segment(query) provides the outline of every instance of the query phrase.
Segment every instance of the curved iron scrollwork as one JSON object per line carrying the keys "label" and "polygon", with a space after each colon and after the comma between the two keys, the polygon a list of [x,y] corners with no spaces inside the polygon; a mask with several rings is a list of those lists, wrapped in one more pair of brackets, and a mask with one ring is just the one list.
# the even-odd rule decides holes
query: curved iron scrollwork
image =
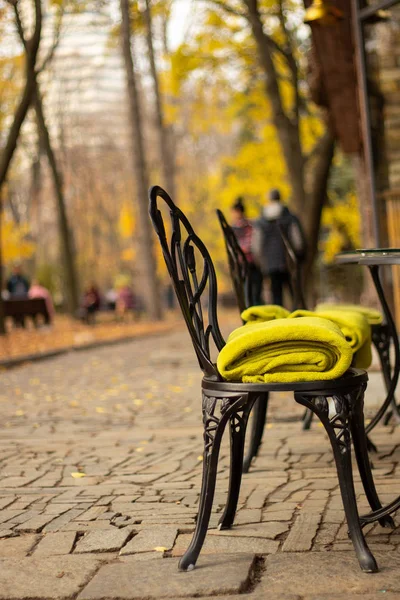
{"label": "curved iron scrollwork", "polygon": [[205,460],[207,461],[212,450],[216,433],[220,424],[222,418],[226,416],[230,419],[231,435],[244,435],[247,423],[248,416],[252,404],[247,406],[247,394],[240,394],[229,397],[219,397],[209,396],[203,393],[202,408],[204,432],[204,446]]}
{"label": "curved iron scrollwork", "polygon": [[334,441],[340,453],[350,452],[351,445],[349,415],[352,400],[350,396],[353,392],[349,394],[339,395],[335,395],[330,398],[321,395],[312,397],[308,394],[295,393],[295,400],[316,414],[324,425],[332,441]]}
{"label": "curved iron scrollwork", "polygon": [[[217,281],[214,267],[210,256],[202,241],[198,238],[184,213],[176,206],[166,191],[157,185],[150,189],[149,196],[149,211],[152,222],[160,242],[165,262],[173,284],[177,298],[184,316],[201,369],[206,375],[220,379],[218,372],[211,359],[210,352],[210,337],[220,352],[225,343],[219,328],[217,317]],[[172,232],[168,241],[162,214],[158,207],[159,198],[168,205]],[[202,302],[203,294],[207,296],[208,306],[208,324],[205,326]],[[196,256],[196,250],[200,254],[202,261],[202,269],[199,277]]]}
{"label": "curved iron scrollwork", "polygon": [[251,282],[249,264],[247,259],[237,240],[236,236],[232,228],[227,222],[224,215],[218,208],[216,212],[220,223],[224,238],[227,254],[230,274],[240,312],[253,305],[254,303],[251,292]]}

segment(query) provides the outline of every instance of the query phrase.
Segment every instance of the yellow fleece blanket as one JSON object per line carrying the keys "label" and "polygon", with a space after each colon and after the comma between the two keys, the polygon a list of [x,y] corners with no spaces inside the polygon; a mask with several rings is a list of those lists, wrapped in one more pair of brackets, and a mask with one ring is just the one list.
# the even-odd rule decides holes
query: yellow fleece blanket
{"label": "yellow fleece blanket", "polygon": [[270,383],[275,382],[288,383],[304,381],[325,380],[335,379],[343,375],[351,365],[353,352],[341,331],[333,322],[313,316],[296,319],[278,319],[270,321],[245,325],[232,332],[225,347],[220,352],[217,361],[217,366],[220,373],[226,380],[259,383]]}
{"label": "yellow fleece blanket", "polygon": [[278,319],[285,318],[289,316],[289,311],[282,307],[277,305],[257,305],[248,308],[242,312],[241,317],[245,323],[262,322]]}
{"label": "yellow fleece blanket", "polygon": [[354,352],[353,366],[365,369],[369,367],[372,361],[371,342],[371,328],[366,318],[360,312],[330,309],[323,311],[321,310],[316,313],[304,310],[298,310],[290,314],[289,318],[317,316],[333,322],[339,327]]}
{"label": "yellow fleece blanket", "polygon": [[383,323],[383,316],[378,310],[354,304],[339,304],[321,303],[316,306],[316,312],[324,312],[332,310],[339,310],[347,312],[356,312],[363,315],[367,320],[370,325],[377,325]]}

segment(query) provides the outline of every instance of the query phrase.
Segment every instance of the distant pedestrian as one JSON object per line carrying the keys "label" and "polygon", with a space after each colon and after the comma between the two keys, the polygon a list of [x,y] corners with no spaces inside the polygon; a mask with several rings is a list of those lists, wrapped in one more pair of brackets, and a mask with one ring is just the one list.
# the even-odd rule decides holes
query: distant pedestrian
{"label": "distant pedestrian", "polygon": [[49,322],[52,321],[55,313],[54,306],[51,294],[49,290],[39,283],[39,281],[34,280],[29,290],[28,294],[29,298],[41,298],[45,300],[47,311],[49,318]]}
{"label": "distant pedestrian", "polygon": [[133,311],[135,307],[135,297],[132,290],[129,285],[124,285],[118,290],[117,294],[116,309],[117,315],[122,319],[129,311]]}
{"label": "distant pedestrian", "polygon": [[281,233],[281,227],[289,240],[299,260],[304,260],[306,249],[306,243],[303,231],[299,220],[281,201],[280,190],[272,189],[269,194],[269,202],[263,208],[261,217],[256,223],[252,249],[264,276],[269,278],[271,287],[272,304],[283,306],[283,291],[286,286],[293,297],[288,267],[286,257],[286,251]]}
{"label": "distant pedestrian", "polygon": [[249,267],[249,271],[251,291],[251,300],[253,305],[259,305],[263,303],[262,296],[263,275],[260,269],[256,263],[254,257],[252,250],[253,226],[251,222],[246,217],[244,202],[242,197],[238,197],[231,209],[232,217],[232,228],[235,234],[241,248],[246,257]]}
{"label": "distant pedestrian", "polygon": [[111,288],[106,291],[104,297],[107,307],[107,309],[111,311],[115,311],[116,307],[116,303],[117,301],[118,295],[117,291],[113,288]]}
{"label": "distant pedestrian", "polygon": [[100,309],[101,300],[99,291],[96,285],[93,282],[86,290],[83,296],[81,313],[85,321],[89,324],[95,324],[95,316],[96,312]]}
{"label": "distant pedestrian", "polygon": [[28,293],[30,285],[28,279],[24,275],[22,269],[20,265],[15,265],[13,269],[13,273],[9,278],[7,282],[7,289],[11,298],[26,297]]}

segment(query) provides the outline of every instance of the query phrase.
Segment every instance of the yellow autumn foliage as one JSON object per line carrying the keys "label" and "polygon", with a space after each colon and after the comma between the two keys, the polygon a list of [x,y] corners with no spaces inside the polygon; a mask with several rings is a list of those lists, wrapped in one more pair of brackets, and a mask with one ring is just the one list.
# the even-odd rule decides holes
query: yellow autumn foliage
{"label": "yellow autumn foliage", "polygon": [[132,238],[135,231],[136,223],[135,217],[131,203],[124,202],[121,207],[119,219],[119,233],[123,239],[127,239]]}
{"label": "yellow autumn foliage", "polygon": [[361,246],[361,219],[357,199],[354,193],[350,193],[342,201],[335,198],[331,198],[331,204],[324,209],[322,219],[322,226],[329,230],[329,234],[323,245],[323,259],[327,264],[332,263],[336,254],[342,251],[356,248]]}
{"label": "yellow autumn foliage", "polygon": [[17,225],[7,217],[5,217],[2,224],[1,234],[2,246],[2,255],[4,264],[8,265],[16,261],[29,258],[35,253],[35,244],[28,239],[29,233],[29,226],[26,224]]}

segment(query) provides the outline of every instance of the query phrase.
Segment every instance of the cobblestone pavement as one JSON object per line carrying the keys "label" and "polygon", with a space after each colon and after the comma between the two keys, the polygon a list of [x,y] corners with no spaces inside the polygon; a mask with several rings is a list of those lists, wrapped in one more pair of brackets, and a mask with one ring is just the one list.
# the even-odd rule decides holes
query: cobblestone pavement
{"label": "cobblestone pavement", "polygon": [[[178,558],[187,547],[194,528],[201,474],[202,437],[199,387],[200,375],[185,331],[102,349],[74,353],[2,373],[0,393],[1,420],[0,453],[0,600],[121,600],[192,597],[297,600],[364,598],[400,598],[400,528],[393,531],[369,526],[368,541],[381,566],[381,573],[369,576],[360,572],[347,534],[331,450],[322,428],[315,421],[310,432],[302,432],[299,421],[302,411],[289,395],[273,396],[263,448],[243,482],[236,524],[232,530],[219,532],[215,527],[226,498],[228,457],[226,444],[223,448],[212,524],[196,569],[189,574],[177,571]],[[399,493],[400,430],[381,426],[371,436],[381,452],[373,457],[374,473],[383,502]],[[367,406],[371,409],[383,396],[379,373],[372,374]]]}

